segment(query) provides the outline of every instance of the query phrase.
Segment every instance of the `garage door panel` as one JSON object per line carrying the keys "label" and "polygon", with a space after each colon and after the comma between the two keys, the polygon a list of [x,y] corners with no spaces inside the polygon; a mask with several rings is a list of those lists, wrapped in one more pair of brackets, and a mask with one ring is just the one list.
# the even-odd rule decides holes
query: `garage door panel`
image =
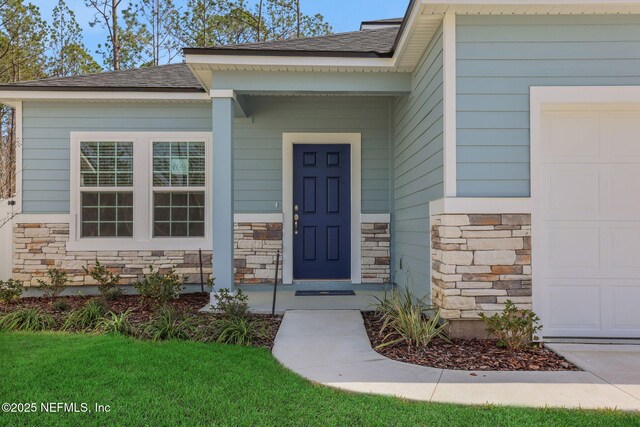
{"label": "garage door panel", "polygon": [[551,288],[547,295],[547,304],[549,316],[543,323],[544,329],[564,329],[568,328],[582,330],[597,330],[601,327],[600,304],[600,287],[596,284],[589,285],[583,284],[584,285],[575,284],[567,285],[557,281]]}
{"label": "garage door panel", "polygon": [[[608,172],[608,181],[607,202],[603,208],[608,219],[627,220],[638,220],[640,217],[640,195],[638,192],[640,189],[640,165],[610,165]],[[640,140],[638,144],[640,147]]]}
{"label": "garage door panel", "polygon": [[544,233],[544,264],[543,276],[548,277],[589,277],[600,272],[600,230],[597,226],[581,225],[563,222],[546,225]]}
{"label": "garage door panel", "polygon": [[[628,277],[630,274],[634,276],[640,277],[640,226],[623,226],[613,227],[608,230],[609,234],[609,247],[606,253],[608,257],[609,272],[614,276]],[[640,311],[640,298],[638,301]]]}
{"label": "garage door panel", "polygon": [[637,304],[640,300],[640,282],[636,281],[627,283],[620,285],[613,285],[606,288],[607,295],[602,297],[609,303],[609,310],[607,310],[610,322],[611,329],[625,331],[630,329],[635,330],[640,329],[640,311]]}
{"label": "garage door panel", "polygon": [[569,218],[574,219],[577,215],[582,219],[593,219],[599,217],[600,191],[592,191],[593,188],[600,189],[600,170],[581,165],[576,165],[569,168],[561,165],[546,165],[543,169],[542,174],[543,178],[545,218],[552,218],[556,219]]}
{"label": "garage door panel", "polygon": [[603,131],[608,137],[603,141],[606,147],[606,151],[612,160],[621,162],[640,161],[640,113],[636,112],[627,112],[629,113],[607,114],[603,114]]}
{"label": "garage door panel", "polygon": [[549,116],[547,123],[547,127],[544,132],[549,143],[545,145],[543,156],[545,160],[550,161],[574,158],[578,157],[583,158],[596,158],[600,156],[600,145],[598,135],[599,130],[598,115],[591,113],[564,113],[560,112]]}
{"label": "garage door panel", "polygon": [[532,253],[534,308],[541,317],[542,337],[587,337],[640,338],[640,102],[636,111],[625,105],[616,110],[610,105],[600,107],[567,105],[565,111],[558,111],[559,105],[554,105],[554,112],[543,112],[541,139],[533,146],[532,165]]}

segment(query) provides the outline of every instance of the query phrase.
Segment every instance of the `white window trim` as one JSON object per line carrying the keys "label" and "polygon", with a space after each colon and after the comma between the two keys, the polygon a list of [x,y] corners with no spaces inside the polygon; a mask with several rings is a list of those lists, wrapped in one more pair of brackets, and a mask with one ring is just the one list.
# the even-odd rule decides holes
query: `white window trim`
{"label": "white window trim", "polygon": [[[212,134],[207,132],[71,132],[70,137],[70,213],[70,226],[67,250],[71,251],[122,250],[194,250],[211,247],[211,220],[212,216],[211,197],[211,156]],[[134,145],[134,205],[133,238],[80,238],[80,143],[85,141],[132,141]],[[199,141],[205,142],[205,188],[205,238],[175,237],[153,237],[153,190],[152,183],[153,165],[152,142],[169,140],[190,142]],[[194,187],[194,192],[199,190]]]}
{"label": "white window trim", "polygon": [[293,283],[293,192],[293,144],[349,144],[351,148],[351,276],[351,283],[361,283],[361,137],[361,133],[283,133],[283,258],[283,283],[288,284]]}

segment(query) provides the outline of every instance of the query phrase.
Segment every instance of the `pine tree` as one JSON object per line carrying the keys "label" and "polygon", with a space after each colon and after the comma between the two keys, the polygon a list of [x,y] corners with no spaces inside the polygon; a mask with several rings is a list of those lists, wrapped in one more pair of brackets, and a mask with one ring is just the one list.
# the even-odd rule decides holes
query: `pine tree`
{"label": "pine tree", "polygon": [[172,26],[177,18],[177,12],[174,5],[173,0],[139,0],[137,7],[137,11],[142,27],[142,32],[145,36],[144,38],[146,42],[143,48],[143,53],[146,57],[146,61],[145,65],[158,65],[161,63],[171,63],[181,52],[179,44],[172,30]]}
{"label": "pine tree", "polygon": [[300,0],[260,0],[250,3],[246,0],[189,0],[186,7],[179,16],[178,20],[174,24],[178,37],[184,46],[197,47],[286,39],[294,37],[304,37],[322,35],[330,33],[332,29],[320,14],[312,15],[305,15],[300,10]]}
{"label": "pine tree", "polygon": [[143,59],[143,47],[146,43],[146,36],[136,14],[137,9],[135,5],[127,4],[126,8],[120,7],[124,5],[122,0],[85,0],[85,5],[94,11],[94,19],[88,24],[92,27],[98,25],[107,31],[107,39],[104,44],[99,44],[97,52],[102,56],[104,64],[115,71],[124,68],[133,68],[140,65]]}
{"label": "pine tree", "polygon": [[[46,25],[40,15],[39,9],[31,4],[26,4],[21,0],[0,0],[0,82],[5,83],[41,78],[45,76],[44,63],[44,48],[41,42],[46,36]],[[15,160],[16,147],[21,143],[15,139],[15,128],[16,124],[15,111],[8,106],[0,104],[0,199],[13,195],[15,191],[15,181],[16,177]]]}
{"label": "pine tree", "polygon": [[57,6],[53,9],[52,22],[49,29],[49,42],[50,56],[47,65],[48,75],[52,77],[59,77],[100,72],[102,69],[87,51],[82,41],[81,28],[76,20],[74,12],[66,5],[65,0],[59,0]]}

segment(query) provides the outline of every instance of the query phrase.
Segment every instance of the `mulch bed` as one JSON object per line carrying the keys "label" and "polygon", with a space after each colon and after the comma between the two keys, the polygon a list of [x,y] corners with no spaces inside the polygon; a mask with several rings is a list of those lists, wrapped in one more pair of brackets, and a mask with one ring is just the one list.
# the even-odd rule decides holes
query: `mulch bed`
{"label": "mulch bed", "polygon": [[[4,306],[0,303],[0,313],[12,311],[23,308],[38,308],[53,316],[57,323],[62,323],[68,312],[82,306],[92,299],[98,299],[98,296],[63,296],[58,298],[42,297],[25,297]],[[107,309],[118,314],[130,310],[130,322],[135,326],[148,322],[154,315],[154,308],[143,302],[139,295],[124,295],[114,300],[109,300],[105,302]],[[194,316],[200,325],[221,317],[214,313],[204,313],[198,312],[209,303],[210,293],[195,293],[181,294],[179,298],[169,303],[169,305],[184,316]],[[274,316],[259,314],[251,314],[254,319],[262,320],[265,325],[265,335],[253,341],[253,346],[271,348],[283,316]],[[54,303],[57,299],[68,303],[68,308],[63,311],[56,309]]]}
{"label": "mulch bed", "polygon": [[542,346],[534,346],[530,348],[518,350],[512,350],[498,347],[496,340],[485,340],[475,339],[471,340],[455,339],[450,343],[440,339],[433,340],[426,348],[410,348],[406,345],[401,344],[375,349],[379,345],[383,342],[379,332],[381,324],[380,315],[374,312],[364,312],[365,327],[372,345],[377,352],[393,360],[419,365],[437,368],[457,370],[486,371],[579,371],[579,369],[557,354]]}

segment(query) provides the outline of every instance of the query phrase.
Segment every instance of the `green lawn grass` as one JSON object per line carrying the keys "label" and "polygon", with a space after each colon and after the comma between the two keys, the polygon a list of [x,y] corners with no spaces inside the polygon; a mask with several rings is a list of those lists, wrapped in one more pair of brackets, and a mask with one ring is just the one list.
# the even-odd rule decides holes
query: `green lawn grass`
{"label": "green lawn grass", "polygon": [[87,402],[91,408],[96,403],[112,407],[110,413],[70,413],[0,414],[0,425],[153,425],[270,425],[331,426],[380,425],[399,426],[412,425],[517,426],[524,425],[585,426],[640,425],[640,417],[623,413],[465,406],[408,402],[393,398],[351,394],[311,384],[280,366],[267,350],[190,342],[146,342],[115,336],[96,336],[43,333],[0,333],[0,402]]}

